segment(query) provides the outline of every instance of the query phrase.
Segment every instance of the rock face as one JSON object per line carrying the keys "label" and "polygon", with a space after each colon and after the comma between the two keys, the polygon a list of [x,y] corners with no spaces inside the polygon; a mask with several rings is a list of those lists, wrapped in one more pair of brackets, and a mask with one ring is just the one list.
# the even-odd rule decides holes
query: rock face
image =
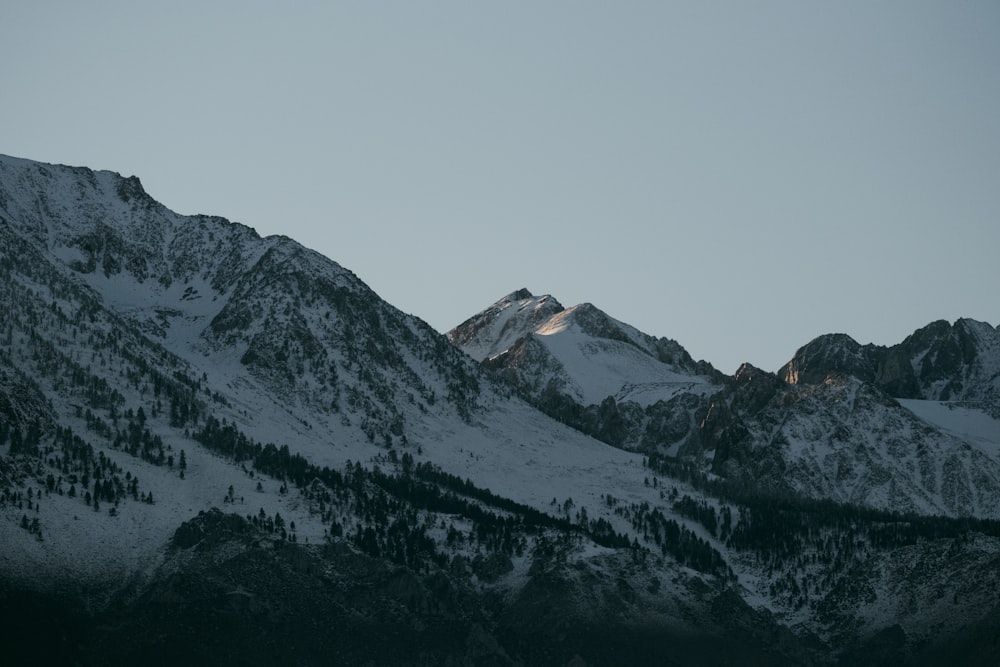
{"label": "rock face", "polygon": [[932,323],[892,348],[860,344],[845,334],[824,335],[801,347],[777,376],[745,364],[730,378],[723,378],[706,365],[694,362],[676,341],[653,338],[615,320],[589,304],[564,309],[549,297],[535,297],[523,289],[505,297],[448,334],[454,344],[479,354],[482,364],[548,415],[613,446],[686,461],[756,493],[803,496],[881,509],[954,516],[1000,517],[1000,461],[993,450],[1000,446],[1000,421],[986,444],[935,428],[893,399],[898,398],[986,400],[995,395],[1000,335],[992,326],[968,320]]}
{"label": "rock face", "polygon": [[819,337],[798,350],[790,361],[778,371],[779,377],[792,384],[813,384],[821,382],[831,373],[847,374],[877,385],[894,397],[933,400],[1000,400],[1000,330],[986,323],[960,318],[953,325],[943,320],[934,322],[916,331],[901,343],[890,347],[860,344],[844,334],[833,334]]}
{"label": "rock face", "polygon": [[743,384],[714,397],[701,432],[701,444],[715,451],[711,470],[729,479],[768,490],[904,512],[958,516],[1000,517],[1000,470],[995,459],[965,441],[932,427],[878,388],[848,375],[830,375],[822,384],[786,385],[765,380]]}
{"label": "rock face", "polygon": [[862,346],[846,334],[828,334],[817,338],[798,350],[790,361],[778,373],[779,377],[790,384],[819,384],[831,373],[850,375],[867,380],[874,379],[878,371],[877,356],[878,349],[873,345]]}

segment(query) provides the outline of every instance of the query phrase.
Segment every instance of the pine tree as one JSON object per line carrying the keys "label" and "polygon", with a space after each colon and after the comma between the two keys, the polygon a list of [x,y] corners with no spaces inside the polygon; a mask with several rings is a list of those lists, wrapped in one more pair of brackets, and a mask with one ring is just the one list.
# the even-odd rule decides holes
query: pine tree
{"label": "pine tree", "polygon": [[23,438],[21,432],[15,425],[10,431],[10,448],[9,453],[12,455],[19,453],[24,449]]}

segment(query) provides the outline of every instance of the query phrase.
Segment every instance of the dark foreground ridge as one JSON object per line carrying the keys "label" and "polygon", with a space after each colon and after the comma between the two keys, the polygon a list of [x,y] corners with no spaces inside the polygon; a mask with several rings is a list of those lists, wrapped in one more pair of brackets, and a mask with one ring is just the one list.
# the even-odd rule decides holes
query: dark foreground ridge
{"label": "dark foreground ridge", "polygon": [[[512,599],[475,591],[461,572],[416,572],[341,546],[307,547],[276,538],[237,515],[210,510],[178,527],[167,560],[139,595],[125,593],[106,610],[92,615],[81,606],[79,594],[40,593],[5,586],[0,592],[4,613],[3,653],[15,664],[146,665],[207,664],[244,665],[304,664],[387,665],[493,665],[638,664],[642,665],[817,664],[809,649],[767,615],[752,610],[733,591],[701,589],[709,613],[694,613],[687,626],[639,616],[635,609],[638,596],[624,577],[610,581],[583,566],[572,577],[561,571],[562,545],[553,542],[537,560],[525,587]],[[585,611],[577,609],[581,595],[597,603]],[[630,562],[625,570],[641,570],[641,563]]]}

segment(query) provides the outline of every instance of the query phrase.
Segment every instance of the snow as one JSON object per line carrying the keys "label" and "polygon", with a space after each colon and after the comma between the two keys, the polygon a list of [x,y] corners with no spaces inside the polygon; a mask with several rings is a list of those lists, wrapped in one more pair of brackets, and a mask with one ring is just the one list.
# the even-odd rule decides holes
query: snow
{"label": "snow", "polygon": [[899,403],[925,422],[953,435],[988,456],[1000,464],[1000,421],[981,411],[950,402],[909,399],[898,399]]}
{"label": "snow", "polygon": [[569,321],[563,320],[544,326],[535,336],[561,365],[569,384],[568,388],[584,405],[598,404],[608,396],[614,396],[617,401],[634,401],[645,407],[661,400],[668,400],[679,393],[712,394],[720,388],[704,377],[680,374],[635,346],[618,340],[598,339],[583,332]]}
{"label": "snow", "polygon": [[632,502],[651,499],[652,493],[642,485],[643,477],[649,474],[642,466],[642,457],[606,445],[553,422],[518,400],[497,405],[488,415],[483,415],[480,425],[451,424],[432,425],[416,432],[410,443],[420,443],[425,457],[453,474],[471,478],[478,485],[543,511],[551,511],[550,502],[555,497],[560,503],[572,497],[576,508],[586,505],[591,516],[600,516],[600,496],[608,492]]}
{"label": "snow", "polygon": [[[652,348],[652,338],[628,325],[608,316],[589,303],[563,309],[549,296],[516,299],[510,294],[450,333],[453,342],[475,359],[495,359],[506,353],[515,342],[529,335],[546,349],[559,370],[554,372],[564,381],[564,390],[584,405],[598,404],[611,395],[617,401],[632,401],[644,407],[686,393],[705,395],[717,392],[720,387],[709,378],[680,371],[658,359]],[[471,325],[476,329],[471,337],[465,337],[465,328]],[[607,336],[593,330],[607,328]],[[590,322],[590,327],[582,325],[583,321]]]}
{"label": "snow", "polygon": [[[752,433],[749,439],[762,449],[778,445],[784,465],[780,481],[809,497],[823,498],[894,511],[910,511],[931,515],[1000,517],[1000,470],[997,459],[996,421],[977,412],[948,415],[949,408],[936,408],[946,417],[953,419],[956,430],[966,416],[976,417],[966,434],[937,427],[928,419],[899,408],[876,389],[854,378],[830,379],[825,384],[788,387],[779,416],[767,411],[758,419],[745,422]],[[940,403],[903,401],[926,413]]]}
{"label": "snow", "polygon": [[[161,425],[154,429],[171,447],[177,459],[184,450],[188,464],[181,480],[179,468],[153,465],[112,448],[86,430],[86,425],[68,418],[67,422],[76,432],[81,433],[106,457],[137,477],[142,494],[153,493],[153,505],[127,498],[116,507],[116,516],[109,515],[112,504],[103,503],[99,512],[84,502],[82,489],[75,499],[55,493],[45,493],[36,510],[22,510],[12,505],[0,506],[0,570],[43,579],[61,580],[60,576],[71,572],[76,580],[97,585],[150,574],[162,561],[165,546],[180,523],[195,517],[199,512],[214,507],[243,516],[257,514],[262,508],[269,517],[278,512],[289,522],[295,521],[297,538],[301,542],[323,543],[325,527],[302,502],[299,491],[279,494],[280,482],[265,476],[251,475],[232,462],[216,455],[193,440],[179,438],[176,432]],[[23,514],[39,517],[42,528],[41,541],[21,528],[19,523]],[[29,479],[28,488],[45,489],[43,480]],[[233,488],[234,503],[225,500],[230,484]]]}
{"label": "snow", "polygon": [[[288,324],[285,296],[267,285],[214,287],[209,267],[218,267],[217,242],[238,247],[242,276],[268,252],[307,274],[360,292],[360,281],[328,260],[283,239],[262,239],[219,220],[187,218],[158,210],[166,231],[141,238],[158,262],[186,244],[201,251],[191,257],[196,269],[166,287],[152,277],[140,284],[125,271],[107,277],[101,270],[85,275],[70,272],[66,264],[85,257],[65,243],[83,228],[76,181],[53,167],[59,182],[49,203],[59,224],[45,242],[50,254],[68,274],[92,287],[115,314],[142,325],[149,338],[179,359],[179,368],[202,381],[201,392],[224,395],[227,404],[212,404],[212,416],[229,421],[260,443],[284,444],[316,465],[342,468],[347,461],[390,469],[385,448],[370,444],[359,426],[366,416],[358,410],[333,413],[316,409],[299,391],[278,391],[240,361],[245,345],[210,338],[210,323],[244,288],[271,320],[255,319],[243,337]],[[573,500],[571,516],[584,507],[591,519],[606,518],[616,531],[637,535],[630,523],[607,506],[602,498],[611,494],[623,505],[647,503],[687,527],[731,559],[733,555],[701,526],[678,515],[645,480],[652,475],[641,456],[605,445],[546,417],[522,401],[484,387],[468,420],[460,418],[448,400],[447,381],[431,360],[426,330],[412,317],[403,323],[417,342],[401,351],[403,366],[419,376],[440,399],[432,407],[405,400],[410,387],[401,372],[377,366],[405,423],[405,452],[504,497],[554,515],[568,498]],[[111,447],[72,418],[73,396],[48,388],[61,423],[69,423],[105,455],[140,478],[142,493],[153,492],[154,504],[125,500],[114,517],[58,493],[45,494],[37,511],[44,535],[41,541],[18,525],[24,511],[9,505],[0,508],[0,571],[57,579],[66,574],[100,583],[146,576],[164,560],[164,549],[179,524],[212,507],[240,514],[277,513],[296,523],[299,542],[322,543],[325,529],[298,491],[280,494],[278,481],[250,473],[209,451],[161,418],[152,425],[176,455],[183,448],[188,462],[183,480],[177,471],[143,462]],[[858,398],[864,388],[858,383],[826,387],[801,401],[809,408],[770,428],[760,442],[783,442],[790,470],[817,495],[896,509],[900,498],[908,498],[918,511],[947,513],[953,507],[943,490],[951,460],[958,460],[956,478],[969,479],[981,454],[1000,464],[1000,421],[967,407],[929,401],[899,401],[920,420],[900,418],[898,408]],[[526,334],[551,355],[569,391],[585,404],[599,403],[608,396],[645,406],[685,393],[706,396],[721,388],[710,378],[689,373],[656,359],[649,337],[585,304],[565,310],[549,296],[516,298],[510,295],[484,314],[486,326],[465,348],[476,360],[502,353]],[[781,611],[766,593],[768,575],[751,563],[732,562],[749,603]],[[113,174],[96,175],[97,208],[133,221],[132,209],[117,198]],[[79,341],[66,343],[68,354],[91,359],[86,332],[113,329],[117,320],[102,314],[96,322],[82,323]],[[142,391],[120,381],[124,369],[103,361],[95,372],[120,386],[127,408],[143,404]],[[295,306],[310,332],[326,332],[321,306]],[[839,481],[837,456],[849,448],[857,473]],[[974,509],[986,515],[997,514],[998,499],[971,498]],[[308,362],[294,381],[323,393]],[[594,544],[583,544],[578,557],[599,560],[612,552]],[[329,363],[341,363],[340,383],[346,387],[358,379],[333,351]],[[931,484],[918,483],[922,456],[932,462]],[[833,436],[837,424],[850,425],[851,441],[839,445]],[[70,303],[39,285],[40,303]],[[705,498],[691,486],[670,479],[679,494]],[[143,235],[155,225],[135,229],[122,222],[128,234]],[[520,558],[513,582],[528,565]],[[230,485],[234,488],[235,503],[224,500]],[[865,612],[886,617],[887,610],[873,608]],[[378,317],[385,317],[389,306],[379,305]],[[980,338],[997,334],[978,327]],[[27,200],[14,203],[27,212]],[[917,455],[921,444],[930,454]]]}
{"label": "snow", "polygon": [[470,338],[457,341],[454,337],[461,327],[457,328],[450,333],[454,342],[458,343],[465,352],[478,361],[497,357],[505,352],[520,338],[531,331],[535,322],[544,317],[545,313],[561,309],[561,305],[549,295],[517,297],[522,293],[515,292],[501,299],[465,324],[472,324],[477,329]]}
{"label": "snow", "polygon": [[[177,244],[187,243],[199,252],[191,258],[198,270],[165,286],[153,277],[139,283],[127,270],[108,276],[100,269],[87,274],[65,272],[90,286],[112,312],[141,325],[149,338],[186,363],[185,373],[202,380],[202,391],[224,395],[229,406],[212,405],[214,415],[235,424],[258,442],[284,444],[316,465],[342,468],[349,459],[367,466],[384,465],[385,450],[369,444],[358,426],[361,415],[318,413],[293,393],[275,393],[241,363],[242,346],[213,343],[207,335],[210,323],[234,297],[234,286],[220,293],[212,284],[209,271],[220,259],[211,252],[213,234],[221,236],[231,227],[221,221],[196,219],[160,212],[170,233],[146,240],[154,276]],[[94,582],[119,580],[126,575],[145,576],[162,561],[163,549],[180,523],[211,507],[255,516],[262,507],[269,516],[277,512],[296,522],[299,541],[322,541],[324,527],[312,517],[296,492],[279,495],[276,481],[251,475],[161,423],[153,427],[175,453],[185,450],[188,464],[184,480],[177,471],[151,465],[114,449],[92,433],[86,436],[97,449],[140,478],[143,493],[152,492],[155,504],[123,501],[112,518],[104,507],[97,513],[81,500],[53,494],[45,499],[39,511],[43,533],[41,542],[18,525],[22,512],[10,506],[0,509],[0,540],[5,545],[2,568],[43,574],[76,573]],[[592,518],[606,517],[618,531],[630,532],[629,524],[606,508],[601,495],[611,492],[622,501],[660,503],[656,493],[643,485],[642,458],[604,445],[554,422],[520,401],[485,395],[486,408],[478,411],[472,424],[462,421],[445,402],[425,413],[415,405],[402,404],[411,454],[511,499],[553,514],[552,500],[574,499],[574,512],[585,507]],[[45,241],[57,266],[85,256],[67,243],[91,225],[77,207],[79,196],[70,179],[60,179],[52,205],[59,232]],[[289,242],[243,236],[242,272],[273,248],[280,251],[271,258],[277,263],[295,260],[298,268],[324,275],[337,285],[359,282],[334,268],[334,264]],[[562,308],[546,296],[502,307],[498,326],[510,336],[516,336],[515,315],[527,317],[546,308]],[[111,174],[97,176],[99,209],[128,218],[127,207],[117,199]],[[138,389],[120,383],[114,361],[104,370],[97,370],[124,393],[126,407],[145,403]],[[259,304],[281,323],[281,303],[262,285],[256,287]],[[421,376],[439,396],[447,396],[449,388],[430,371]],[[306,324],[313,331],[321,330],[320,314],[303,308]],[[70,353],[87,358],[93,355],[83,335]],[[108,332],[116,326],[112,318],[84,324]],[[67,396],[54,406],[64,419],[73,410]],[[427,368],[410,352],[406,352],[412,368]],[[237,504],[223,501],[229,486],[233,486]],[[141,231],[120,222],[126,238]],[[72,423],[75,431],[87,434],[86,424]],[[308,368],[301,382],[309,381]]]}

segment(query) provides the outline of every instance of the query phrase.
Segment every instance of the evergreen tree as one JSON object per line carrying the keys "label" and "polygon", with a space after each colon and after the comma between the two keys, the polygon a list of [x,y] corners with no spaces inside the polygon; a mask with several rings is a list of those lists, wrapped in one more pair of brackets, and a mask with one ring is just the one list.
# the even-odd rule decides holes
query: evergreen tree
{"label": "evergreen tree", "polygon": [[23,452],[24,448],[23,438],[21,433],[17,426],[13,426],[10,431],[10,454],[12,455]]}

